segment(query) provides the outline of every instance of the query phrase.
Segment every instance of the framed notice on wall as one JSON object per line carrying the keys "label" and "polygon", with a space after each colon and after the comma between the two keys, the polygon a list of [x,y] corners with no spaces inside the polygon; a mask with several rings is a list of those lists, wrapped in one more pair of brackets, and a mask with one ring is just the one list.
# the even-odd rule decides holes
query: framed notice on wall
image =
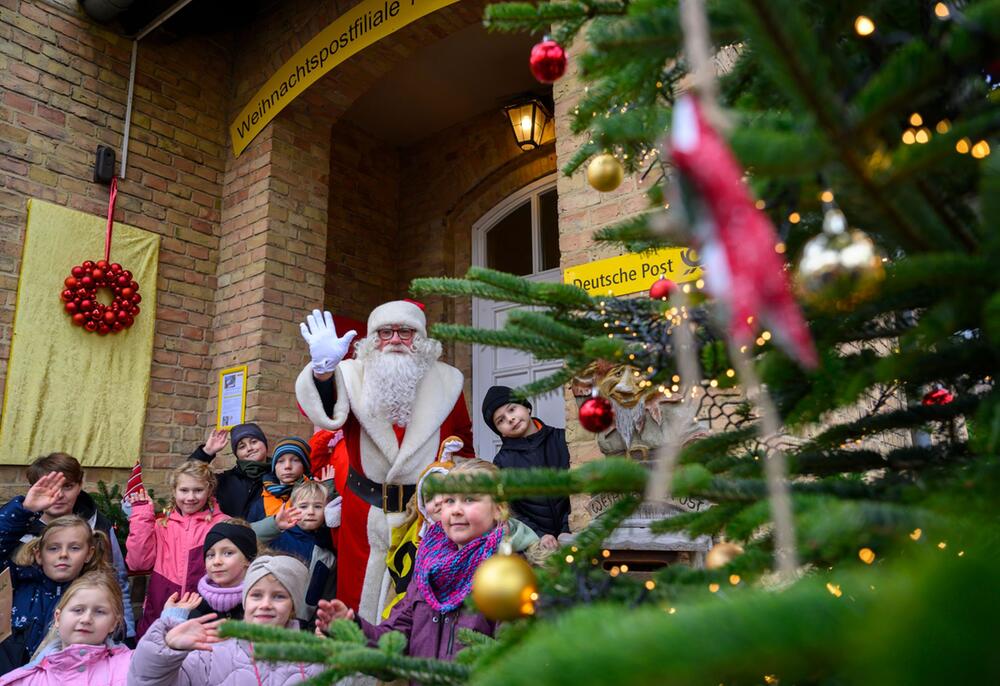
{"label": "framed notice on wall", "polygon": [[246,406],[247,365],[223,369],[219,374],[217,428],[222,429],[229,429],[238,424],[244,423]]}

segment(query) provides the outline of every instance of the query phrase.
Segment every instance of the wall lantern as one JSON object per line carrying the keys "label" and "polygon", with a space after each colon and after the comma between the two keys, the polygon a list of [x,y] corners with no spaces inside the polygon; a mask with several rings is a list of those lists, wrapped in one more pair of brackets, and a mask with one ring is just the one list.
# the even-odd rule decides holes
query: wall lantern
{"label": "wall lantern", "polygon": [[552,115],[548,108],[539,100],[535,98],[529,98],[520,100],[510,105],[504,107],[504,114],[510,123],[517,145],[525,152],[539,147],[542,143],[546,130],[552,121]]}

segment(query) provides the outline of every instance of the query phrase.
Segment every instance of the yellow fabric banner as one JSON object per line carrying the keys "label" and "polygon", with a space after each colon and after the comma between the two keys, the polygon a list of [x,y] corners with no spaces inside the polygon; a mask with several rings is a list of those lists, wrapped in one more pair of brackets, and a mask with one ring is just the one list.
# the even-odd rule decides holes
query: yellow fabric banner
{"label": "yellow fabric banner", "polygon": [[[33,199],[28,204],[28,216],[0,429],[0,464],[27,464],[39,456],[61,450],[78,458],[84,466],[131,467],[140,454],[153,348],[159,235],[119,223],[114,225],[111,259],[132,272],[142,294],[141,310],[132,327],[104,337],[73,325],[60,297],[71,268],[87,260],[103,260],[106,219]],[[102,302],[110,302],[110,294],[98,294]]]}
{"label": "yellow fabric banner", "polygon": [[234,154],[237,158],[250,143],[282,109],[323,76],[348,58],[414,21],[459,0],[364,0],[349,8],[293,55],[258,91],[230,125],[230,132]]}

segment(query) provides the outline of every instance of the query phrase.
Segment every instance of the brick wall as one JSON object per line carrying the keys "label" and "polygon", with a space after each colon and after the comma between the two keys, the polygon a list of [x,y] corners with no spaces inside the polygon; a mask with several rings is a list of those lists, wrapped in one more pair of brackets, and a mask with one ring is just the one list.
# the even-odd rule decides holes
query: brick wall
{"label": "brick wall", "polygon": [[[231,51],[223,44],[202,36],[162,44],[153,36],[142,43],[139,53],[127,178],[119,185],[116,219],[161,235],[157,322],[143,453],[154,483],[182,451],[189,450],[201,434],[200,418],[205,411],[210,364],[208,354],[220,217],[219,197],[227,152],[224,125],[227,69],[204,69],[205,63],[229,64]],[[97,215],[106,214],[107,188],[91,182],[93,158],[98,143],[121,149],[131,42],[86,19],[75,0],[37,2],[6,0],[0,4],[0,386],[5,378],[28,198],[36,197]],[[0,498],[19,490],[23,468],[4,466],[0,468]],[[121,470],[89,469],[88,479],[120,480]]]}

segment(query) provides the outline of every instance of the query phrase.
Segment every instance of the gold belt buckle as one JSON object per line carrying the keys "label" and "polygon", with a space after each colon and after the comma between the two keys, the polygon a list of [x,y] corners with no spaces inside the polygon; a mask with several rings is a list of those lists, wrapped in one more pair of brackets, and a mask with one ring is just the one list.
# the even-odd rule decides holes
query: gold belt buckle
{"label": "gold belt buckle", "polygon": [[397,490],[397,506],[394,512],[400,512],[404,510],[403,495],[403,487],[393,484],[382,483],[382,510],[389,513],[388,504],[388,488],[391,486],[396,486]]}

